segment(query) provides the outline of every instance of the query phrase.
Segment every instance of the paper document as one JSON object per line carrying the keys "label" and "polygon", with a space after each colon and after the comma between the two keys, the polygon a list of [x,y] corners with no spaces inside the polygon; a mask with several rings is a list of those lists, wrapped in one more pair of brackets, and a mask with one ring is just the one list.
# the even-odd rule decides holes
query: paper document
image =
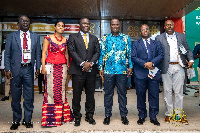
{"label": "paper document", "polygon": [[153,79],[153,76],[154,78],[159,69],[156,67],[152,70],[149,69],[149,72],[148,77],[152,79]]}
{"label": "paper document", "polygon": [[[46,71],[47,69],[47,74],[50,74],[51,70],[50,72],[51,65],[45,65]],[[42,65],[40,68],[40,72],[41,74]]]}

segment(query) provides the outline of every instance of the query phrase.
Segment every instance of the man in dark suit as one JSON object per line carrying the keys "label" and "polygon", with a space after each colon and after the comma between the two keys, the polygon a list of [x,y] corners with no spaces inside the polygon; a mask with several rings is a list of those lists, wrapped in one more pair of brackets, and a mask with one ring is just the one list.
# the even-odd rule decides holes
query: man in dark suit
{"label": "man in dark suit", "polygon": [[[134,78],[137,97],[137,108],[139,112],[138,117],[139,115],[139,120],[137,121],[138,125],[142,125],[145,121],[146,116],[147,118],[146,101],[146,90],[148,89],[149,112],[150,122],[154,124],[155,125],[160,126],[160,124],[157,119],[156,116],[158,114],[159,110],[159,80],[161,77],[160,68],[159,66],[164,57],[161,43],[155,40],[150,39],[149,37],[150,29],[149,31],[149,26],[145,24],[143,24],[140,28],[140,33],[142,37],[140,40],[134,42],[132,46],[131,52],[131,57],[134,64]],[[155,71],[155,77],[151,72],[151,71]]]}
{"label": "man in dark suit", "polygon": [[[164,122],[169,123],[175,109],[175,114],[179,114],[176,116],[178,117],[181,112],[182,114],[183,104],[183,88],[185,77],[184,67],[185,69],[192,67],[194,62],[193,55],[188,45],[184,34],[183,33],[175,32],[174,29],[174,24],[172,20],[166,20],[164,26],[164,28],[166,32],[156,37],[156,40],[160,41],[162,45],[164,53],[164,59],[161,64],[161,70],[164,89],[164,97],[166,104],[166,109],[167,109],[165,113],[166,117]],[[172,90],[174,91],[175,99],[174,107],[173,108],[172,94]],[[184,117],[179,119],[184,124],[188,124],[188,122]]]}
{"label": "man in dark suit", "polygon": [[34,69],[35,59],[36,61],[36,75],[38,75],[41,62],[41,52],[40,39],[38,35],[34,33],[29,30],[30,26],[30,20],[26,15],[25,17],[24,15],[19,17],[19,21],[18,23],[20,30],[17,31],[9,34],[7,36],[5,52],[5,67],[6,75],[8,79],[11,79],[11,90],[12,100],[11,105],[13,113],[13,121],[12,125],[9,129],[13,130],[17,129],[20,124],[20,123],[22,116],[22,111],[20,101],[21,103],[22,86],[23,84],[23,96],[24,100],[23,104],[24,110],[24,115],[23,124],[24,126],[25,124],[26,128],[31,128],[34,126],[31,122],[33,110],[34,94]]}
{"label": "man in dark suit", "polygon": [[88,18],[84,18],[80,20],[80,32],[73,34],[72,33],[69,37],[68,44],[68,48],[70,56],[72,57],[72,61],[70,65],[69,74],[73,74],[72,75],[73,99],[72,102],[73,113],[75,118],[75,126],[80,126],[80,123],[82,115],[80,112],[81,108],[80,104],[83,87],[85,87],[86,99],[85,108],[86,112],[86,116],[85,120],[90,124],[95,125],[96,123],[93,117],[94,112],[95,108],[95,101],[94,97],[95,87],[95,81],[97,72],[98,72],[96,64],[100,54],[100,49],[99,42],[96,36],[89,34],[90,27],[90,23]]}

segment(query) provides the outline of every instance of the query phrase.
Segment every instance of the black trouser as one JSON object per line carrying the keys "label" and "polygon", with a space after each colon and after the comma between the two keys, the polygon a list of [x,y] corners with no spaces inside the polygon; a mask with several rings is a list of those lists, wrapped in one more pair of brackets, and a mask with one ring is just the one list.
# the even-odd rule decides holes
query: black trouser
{"label": "black trouser", "polygon": [[95,98],[94,100],[95,85],[96,75],[91,75],[90,73],[86,73],[86,72],[81,75],[74,75],[73,73],[72,78],[73,96],[72,104],[73,112],[75,118],[81,118],[82,116],[82,114],[80,112],[81,108],[80,104],[83,87],[85,88],[86,100],[85,105],[86,117],[92,117],[94,113],[95,107]]}

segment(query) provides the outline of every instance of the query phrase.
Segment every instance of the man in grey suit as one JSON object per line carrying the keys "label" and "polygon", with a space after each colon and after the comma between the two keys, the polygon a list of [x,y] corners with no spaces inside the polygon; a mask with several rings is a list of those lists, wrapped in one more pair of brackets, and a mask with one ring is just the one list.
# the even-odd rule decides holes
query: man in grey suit
{"label": "man in grey suit", "polygon": [[22,116],[21,102],[22,88],[22,84],[23,86],[23,96],[24,100],[23,104],[24,110],[24,116],[23,123],[21,123],[27,127],[25,128],[31,128],[34,126],[31,122],[33,110],[34,94],[34,65],[36,60],[36,75],[40,74],[39,73],[40,66],[41,62],[41,53],[40,38],[37,34],[32,32],[29,30],[30,26],[30,19],[26,16],[24,15],[19,17],[18,25],[19,25],[20,30],[11,33],[7,35],[7,38],[5,48],[5,67],[6,75],[8,79],[11,79],[11,90],[12,100],[11,105],[13,113],[13,122],[11,127],[9,128],[12,130],[16,130],[20,124],[20,123]]}
{"label": "man in grey suit", "polygon": [[90,23],[88,18],[84,18],[80,20],[80,32],[73,34],[72,33],[69,37],[68,44],[69,55],[72,57],[72,61],[70,65],[69,74],[73,74],[72,75],[73,99],[72,102],[73,113],[75,118],[75,122],[74,126],[80,126],[80,123],[82,115],[80,112],[81,108],[80,104],[83,87],[85,87],[86,99],[85,108],[86,112],[86,116],[85,120],[90,124],[95,125],[96,123],[93,117],[94,112],[95,108],[95,98],[94,100],[95,84],[96,74],[98,73],[97,64],[96,64],[98,59],[100,55],[100,49],[99,42],[96,36],[89,34],[90,27]]}
{"label": "man in grey suit", "polygon": [[[162,45],[164,54],[164,59],[161,64],[161,71],[163,80],[164,90],[164,99],[166,103],[166,109],[165,116],[166,114],[165,123],[169,123],[171,119],[173,111],[174,109],[176,114],[182,113],[181,111],[183,108],[183,89],[184,81],[185,77],[184,68],[191,68],[194,62],[193,55],[188,45],[184,34],[183,33],[175,32],[174,29],[174,24],[172,20],[166,20],[164,26],[165,32],[162,34],[156,37],[156,40],[160,41]],[[172,89],[174,91],[175,99],[175,103],[173,108],[172,93]],[[188,122],[184,117],[180,118],[180,119],[183,124],[188,124]],[[179,117],[182,115],[178,116],[180,115],[176,116]]]}

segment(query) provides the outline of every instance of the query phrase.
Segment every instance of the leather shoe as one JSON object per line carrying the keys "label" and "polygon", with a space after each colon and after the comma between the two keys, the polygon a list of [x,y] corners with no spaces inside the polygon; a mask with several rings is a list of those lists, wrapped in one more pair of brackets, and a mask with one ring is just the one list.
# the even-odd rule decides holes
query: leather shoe
{"label": "leather shoe", "polygon": [[121,120],[124,125],[128,125],[129,123],[129,122],[126,116],[125,117],[121,117]]}
{"label": "leather shoe", "polygon": [[1,101],[9,100],[9,96],[6,96],[2,98]]}
{"label": "leather shoe", "polygon": [[25,122],[23,119],[22,125],[23,125],[27,128],[33,128],[33,125],[30,120],[30,122]]}
{"label": "leather shoe", "polygon": [[155,120],[151,120],[149,121],[155,125],[160,126],[160,124],[157,120],[156,118]]}
{"label": "leather shoe", "polygon": [[145,118],[139,118],[139,120],[137,122],[138,125],[143,125],[144,121],[145,123]]}
{"label": "leather shoe", "polygon": [[110,123],[110,116],[106,116],[108,117],[105,117],[103,124],[105,125],[109,125]]}
{"label": "leather shoe", "polygon": [[19,128],[17,127],[21,125],[20,124],[19,122],[12,122],[12,127],[11,125],[10,130],[15,130]]}
{"label": "leather shoe", "polygon": [[184,92],[183,93],[183,94],[188,95],[188,93]]}
{"label": "leather shoe", "polygon": [[86,116],[85,121],[89,122],[89,124],[95,125],[96,123],[94,119],[92,118],[94,117],[87,117]]}
{"label": "leather shoe", "polygon": [[171,119],[171,117],[170,116],[166,116],[165,121],[166,123],[170,123]]}
{"label": "leather shoe", "polygon": [[80,123],[81,119],[79,118],[75,118],[75,122],[74,126],[80,126]]}

